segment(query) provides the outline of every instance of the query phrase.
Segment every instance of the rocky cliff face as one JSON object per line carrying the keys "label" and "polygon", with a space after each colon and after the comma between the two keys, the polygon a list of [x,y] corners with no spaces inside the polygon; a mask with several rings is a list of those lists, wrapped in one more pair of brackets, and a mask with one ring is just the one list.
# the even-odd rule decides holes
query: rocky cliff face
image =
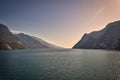
{"label": "rocky cliff face", "polygon": [[78,43],[74,46],[72,47],[74,48],[89,49],[119,49],[120,51],[120,21],[116,21],[111,23],[110,23],[103,29],[99,31],[95,31],[90,33],[91,34],[84,34],[84,35]]}
{"label": "rocky cliff face", "polygon": [[13,35],[5,25],[1,24],[0,25],[0,50],[4,50],[15,49],[23,49],[27,48],[23,43],[22,41],[21,41]]}

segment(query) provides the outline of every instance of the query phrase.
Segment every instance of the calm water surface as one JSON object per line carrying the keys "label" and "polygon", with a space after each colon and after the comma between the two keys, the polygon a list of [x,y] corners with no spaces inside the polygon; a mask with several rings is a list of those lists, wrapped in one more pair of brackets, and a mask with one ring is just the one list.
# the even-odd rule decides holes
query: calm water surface
{"label": "calm water surface", "polygon": [[120,80],[120,51],[114,51],[96,50],[84,50],[60,49],[36,49],[34,50],[24,50],[6,51],[0,51],[0,80]]}

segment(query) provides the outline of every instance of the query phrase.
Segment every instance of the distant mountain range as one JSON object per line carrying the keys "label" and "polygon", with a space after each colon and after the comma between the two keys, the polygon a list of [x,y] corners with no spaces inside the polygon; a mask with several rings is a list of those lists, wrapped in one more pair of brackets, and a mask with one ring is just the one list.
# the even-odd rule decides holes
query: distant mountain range
{"label": "distant mountain range", "polygon": [[88,34],[84,34],[84,35],[81,39],[77,44],[72,47],[75,49],[111,49],[120,50],[120,21],[116,21],[111,23],[110,23],[103,29],[99,31],[95,31]]}
{"label": "distant mountain range", "polygon": [[[84,35],[79,42],[74,45],[73,48],[74,49],[109,49],[120,50],[120,21],[116,21],[111,23],[110,23],[103,29],[99,31],[94,31],[88,34],[84,34]],[[5,50],[22,49],[28,49],[45,48],[62,48],[57,46],[56,46],[45,41],[36,37],[28,35],[23,33],[17,34],[12,34],[9,29],[5,25],[1,24],[0,25],[0,50]]]}
{"label": "distant mountain range", "polygon": [[23,33],[17,34],[12,34],[8,28],[9,27],[4,26],[6,25],[0,24],[0,50],[6,50],[21,49],[29,49],[44,48],[61,48],[57,46],[56,46],[45,41],[36,37],[30,36]]}
{"label": "distant mountain range", "polygon": [[19,33],[21,34],[15,34],[16,37],[24,43],[27,47],[31,49],[40,48],[61,48],[57,46],[56,46],[45,41],[36,37],[27,35],[23,33]]}

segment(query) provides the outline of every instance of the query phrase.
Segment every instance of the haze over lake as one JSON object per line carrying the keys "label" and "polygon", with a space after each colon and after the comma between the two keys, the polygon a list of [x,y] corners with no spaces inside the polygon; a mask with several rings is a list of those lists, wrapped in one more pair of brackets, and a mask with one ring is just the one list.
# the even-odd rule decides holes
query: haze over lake
{"label": "haze over lake", "polygon": [[117,79],[119,80],[119,66],[120,52],[118,51],[97,50],[75,49],[35,49],[31,50],[20,50],[0,51],[0,80],[117,80]]}

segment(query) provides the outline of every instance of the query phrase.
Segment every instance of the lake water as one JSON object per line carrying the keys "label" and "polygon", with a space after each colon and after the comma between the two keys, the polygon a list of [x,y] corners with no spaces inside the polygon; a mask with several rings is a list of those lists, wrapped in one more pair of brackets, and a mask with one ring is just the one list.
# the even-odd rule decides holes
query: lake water
{"label": "lake water", "polygon": [[93,50],[71,49],[36,49],[34,50],[22,50],[0,51],[0,80],[120,80],[120,52],[118,51]]}

